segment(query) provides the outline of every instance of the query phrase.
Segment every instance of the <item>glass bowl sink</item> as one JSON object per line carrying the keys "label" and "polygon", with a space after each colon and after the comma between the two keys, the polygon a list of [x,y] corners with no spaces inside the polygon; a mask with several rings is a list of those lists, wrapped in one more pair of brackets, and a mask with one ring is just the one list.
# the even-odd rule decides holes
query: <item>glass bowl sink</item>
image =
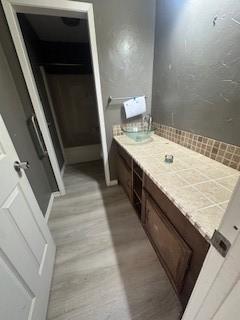
{"label": "glass bowl sink", "polygon": [[137,142],[141,142],[146,140],[150,138],[153,133],[154,133],[155,129],[151,124],[151,126],[140,124],[132,125],[126,124],[121,126],[122,131],[130,138]]}

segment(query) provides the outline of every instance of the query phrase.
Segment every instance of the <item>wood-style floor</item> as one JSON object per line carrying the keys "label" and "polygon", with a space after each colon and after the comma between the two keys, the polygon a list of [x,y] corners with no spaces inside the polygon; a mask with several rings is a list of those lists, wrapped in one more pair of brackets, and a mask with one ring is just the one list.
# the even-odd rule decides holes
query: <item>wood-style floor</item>
{"label": "wood-style floor", "polygon": [[100,162],[90,163],[67,167],[64,179],[67,194],[63,197],[55,199],[49,222],[50,228],[57,246],[57,255],[48,312],[48,320],[178,320],[181,308],[179,302],[133,209],[121,187],[117,186],[109,188],[105,186],[102,166]]}

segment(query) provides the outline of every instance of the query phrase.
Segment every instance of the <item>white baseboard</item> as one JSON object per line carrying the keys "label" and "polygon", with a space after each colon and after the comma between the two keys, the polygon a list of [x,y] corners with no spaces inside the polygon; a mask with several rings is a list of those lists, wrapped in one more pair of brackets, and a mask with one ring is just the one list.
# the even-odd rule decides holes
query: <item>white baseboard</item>
{"label": "white baseboard", "polygon": [[65,154],[66,164],[72,164],[84,162],[92,161],[101,159],[101,156],[100,156],[102,148],[101,149],[101,144],[94,144],[96,145],[78,146],[80,147],[66,148],[65,150]]}
{"label": "white baseboard", "polygon": [[108,185],[109,187],[113,186],[118,185],[118,180],[111,180]]}
{"label": "white baseboard", "polygon": [[57,191],[53,193],[54,197],[54,198],[61,197],[63,194],[59,191]]}
{"label": "white baseboard", "polygon": [[44,218],[45,218],[46,223],[48,222],[51,212],[53,204],[54,198],[57,197],[61,196],[61,193],[59,192],[55,192],[51,194],[48,205],[45,216]]}

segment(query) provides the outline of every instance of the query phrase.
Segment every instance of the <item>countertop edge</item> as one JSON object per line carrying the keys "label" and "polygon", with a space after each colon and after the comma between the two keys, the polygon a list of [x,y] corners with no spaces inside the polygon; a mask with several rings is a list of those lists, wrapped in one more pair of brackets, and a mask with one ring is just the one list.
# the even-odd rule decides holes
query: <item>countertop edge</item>
{"label": "countertop edge", "polygon": [[185,212],[184,208],[180,206],[176,200],[160,185],[159,184],[154,178],[141,164],[133,155],[129,153],[127,149],[125,148],[124,144],[122,144],[117,140],[116,139],[115,135],[113,138],[116,143],[125,150],[125,151],[139,166],[143,171],[153,182],[164,194],[180,211],[188,220],[201,235],[211,244],[211,237],[204,231],[200,225],[195,222],[187,212]]}

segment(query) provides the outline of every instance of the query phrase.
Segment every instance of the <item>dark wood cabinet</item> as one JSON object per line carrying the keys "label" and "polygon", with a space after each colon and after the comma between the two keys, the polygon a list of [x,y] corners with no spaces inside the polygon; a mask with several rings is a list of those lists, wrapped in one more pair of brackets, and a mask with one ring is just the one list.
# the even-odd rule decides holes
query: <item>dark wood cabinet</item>
{"label": "dark wood cabinet", "polygon": [[[182,213],[174,204],[158,187],[148,176],[145,176],[144,183],[144,195],[150,194],[156,204],[161,210],[169,221],[191,250],[192,252],[187,272],[185,276],[183,287],[179,297],[181,301],[183,306],[186,306],[196,282],[206,256],[209,249],[209,244],[207,241],[185,216]],[[142,218],[143,224],[145,224],[146,216],[146,210],[143,210]]]}
{"label": "dark wood cabinet", "polygon": [[142,170],[133,159],[132,162],[132,169],[133,167],[132,174],[132,178],[133,198],[133,205],[140,219],[141,219],[141,215],[143,202],[142,192],[143,194],[143,172]]}
{"label": "dark wood cabinet", "polygon": [[118,146],[118,178],[133,205],[152,244],[158,256],[161,263],[165,269],[170,280],[179,297],[183,307],[186,306],[196,282],[209,248],[209,243],[172,202],[144,172],[125,150],[120,146]]}
{"label": "dark wood cabinet", "polygon": [[118,157],[118,175],[119,183],[121,184],[129,198],[132,202],[132,174],[131,169],[128,165],[124,158],[119,154]]}
{"label": "dark wood cabinet", "polygon": [[132,171],[132,159],[131,157],[122,147],[118,146],[118,154],[124,161],[127,167],[129,167]]}
{"label": "dark wood cabinet", "polygon": [[162,211],[150,197],[151,196],[146,196],[146,204],[145,208],[146,212],[145,228],[160,260],[168,275],[174,287],[179,294],[182,289],[185,275],[188,268],[191,255],[191,250],[178,233],[173,226],[168,220]]}

